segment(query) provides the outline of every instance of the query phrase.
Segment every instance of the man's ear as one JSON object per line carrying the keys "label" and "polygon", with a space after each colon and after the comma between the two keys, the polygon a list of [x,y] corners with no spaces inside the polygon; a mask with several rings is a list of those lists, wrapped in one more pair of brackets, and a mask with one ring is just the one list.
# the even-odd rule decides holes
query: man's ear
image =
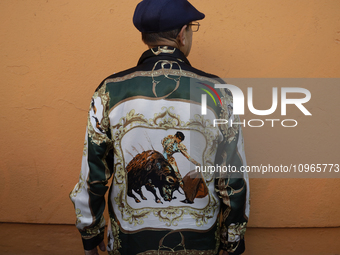
{"label": "man's ear", "polygon": [[186,41],[185,34],[185,30],[187,27],[187,25],[184,25],[180,31],[177,37],[178,43],[179,41],[180,46],[185,46]]}

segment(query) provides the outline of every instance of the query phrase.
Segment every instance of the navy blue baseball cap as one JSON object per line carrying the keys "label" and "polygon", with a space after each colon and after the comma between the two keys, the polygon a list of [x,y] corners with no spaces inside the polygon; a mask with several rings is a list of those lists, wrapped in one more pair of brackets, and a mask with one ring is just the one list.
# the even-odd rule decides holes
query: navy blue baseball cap
{"label": "navy blue baseball cap", "polygon": [[133,18],[133,22],[136,28],[141,32],[164,32],[183,27],[185,25],[190,23],[190,22],[203,19],[205,15],[197,10],[197,9],[186,0],[144,0],[138,4],[135,10]]}

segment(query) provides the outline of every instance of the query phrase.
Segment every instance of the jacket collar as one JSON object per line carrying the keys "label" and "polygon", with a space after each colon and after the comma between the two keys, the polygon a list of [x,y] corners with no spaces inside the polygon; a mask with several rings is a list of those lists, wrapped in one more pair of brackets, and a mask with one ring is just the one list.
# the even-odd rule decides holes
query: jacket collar
{"label": "jacket collar", "polygon": [[179,49],[169,46],[159,46],[148,50],[143,53],[139,60],[137,65],[139,65],[150,61],[154,61],[158,59],[171,59],[174,61],[178,61],[183,62],[188,65],[191,66],[190,62],[188,60],[185,56]]}

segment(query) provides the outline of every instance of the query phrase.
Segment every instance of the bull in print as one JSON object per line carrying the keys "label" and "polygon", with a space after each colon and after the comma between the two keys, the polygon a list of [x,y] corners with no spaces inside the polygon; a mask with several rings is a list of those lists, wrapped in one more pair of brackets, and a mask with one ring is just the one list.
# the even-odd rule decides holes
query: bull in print
{"label": "bull in print", "polygon": [[128,182],[128,188],[127,195],[133,198],[138,203],[142,202],[133,194],[132,190],[138,194],[143,201],[148,199],[143,195],[142,190],[142,185],[155,196],[156,203],[162,203],[162,202],[155,192],[157,187],[164,201],[170,201],[177,197],[173,197],[173,192],[179,189],[181,180],[179,180],[173,168],[160,152],[153,150],[148,150],[138,154],[129,162],[126,168],[127,172]]}

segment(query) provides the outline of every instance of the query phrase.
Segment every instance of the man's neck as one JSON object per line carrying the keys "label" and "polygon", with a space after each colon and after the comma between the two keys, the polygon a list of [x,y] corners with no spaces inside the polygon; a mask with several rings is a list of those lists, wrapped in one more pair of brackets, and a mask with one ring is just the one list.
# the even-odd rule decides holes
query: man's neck
{"label": "man's neck", "polygon": [[180,50],[178,43],[174,41],[168,40],[162,40],[160,41],[159,41],[154,44],[152,44],[148,45],[148,47],[149,49],[154,48],[160,46],[168,46],[176,48]]}

